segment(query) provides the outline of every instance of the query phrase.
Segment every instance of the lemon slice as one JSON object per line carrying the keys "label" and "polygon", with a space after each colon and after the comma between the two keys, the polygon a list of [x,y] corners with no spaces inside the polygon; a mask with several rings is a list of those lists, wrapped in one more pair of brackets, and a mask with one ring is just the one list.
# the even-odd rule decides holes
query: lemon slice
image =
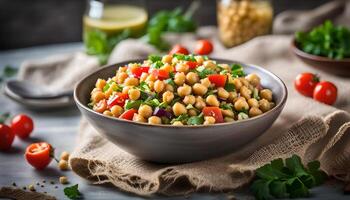
{"label": "lemon slice", "polygon": [[116,6],[108,6],[104,8],[102,17],[97,19],[88,17],[89,16],[84,16],[84,22],[85,26],[92,28],[100,29],[102,31],[109,32],[113,32],[120,31],[127,28],[136,29],[140,28],[144,26],[148,18],[147,13],[143,8],[134,6],[124,5],[118,5]]}

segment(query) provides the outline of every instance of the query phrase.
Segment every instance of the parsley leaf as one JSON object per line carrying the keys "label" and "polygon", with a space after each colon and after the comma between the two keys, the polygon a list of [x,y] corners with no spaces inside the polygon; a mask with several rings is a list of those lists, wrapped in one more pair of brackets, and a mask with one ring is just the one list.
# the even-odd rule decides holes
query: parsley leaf
{"label": "parsley leaf", "polygon": [[187,125],[199,125],[203,124],[204,120],[203,114],[201,112],[201,114],[197,116],[193,116],[187,119]]}
{"label": "parsley leaf", "polygon": [[235,90],[235,85],[231,83],[230,83],[227,81],[225,85],[224,89],[229,92],[234,92]]}
{"label": "parsley leaf", "polygon": [[162,57],[157,55],[149,55],[148,57],[148,61],[149,60],[153,63],[158,62],[156,61],[161,61]]}
{"label": "parsley leaf", "polygon": [[125,109],[128,110],[133,108],[134,109],[138,109],[142,103],[142,100],[127,100],[126,104],[125,105]]}
{"label": "parsley leaf", "polygon": [[231,67],[231,71],[232,77],[236,78],[245,76],[245,74],[243,70],[243,67],[241,65],[237,64],[233,64]]}
{"label": "parsley leaf", "polygon": [[251,189],[255,195],[258,200],[267,200],[277,198],[294,198],[305,197],[309,196],[309,191],[308,189],[320,184],[324,181],[327,176],[323,171],[319,169],[320,163],[317,161],[310,162],[306,168],[302,163],[300,157],[296,155],[291,156],[293,157],[287,158],[284,162],[282,159],[278,159],[274,160],[267,164],[261,167],[256,170],[256,174],[257,178],[252,184]]}
{"label": "parsley leaf", "polygon": [[65,187],[64,190],[64,194],[70,199],[75,200],[81,197],[81,194],[78,189],[78,184],[74,185],[70,187]]}

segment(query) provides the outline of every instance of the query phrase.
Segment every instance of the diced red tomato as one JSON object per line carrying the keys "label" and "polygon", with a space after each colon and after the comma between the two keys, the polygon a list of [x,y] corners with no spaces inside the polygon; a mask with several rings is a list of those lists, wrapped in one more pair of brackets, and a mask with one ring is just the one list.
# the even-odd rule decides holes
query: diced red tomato
{"label": "diced red tomato", "polygon": [[211,116],[215,118],[215,123],[223,123],[224,121],[222,113],[219,107],[204,107],[202,111],[205,117],[206,116]]}
{"label": "diced red tomato", "polygon": [[114,106],[114,105],[118,105],[122,107],[124,106],[125,102],[129,97],[128,98],[128,94],[121,93],[117,93],[117,94],[110,99],[109,99],[107,103],[109,109],[110,108]]}
{"label": "diced red tomato", "polygon": [[187,61],[186,63],[189,67],[189,69],[195,69],[198,65],[199,64],[195,61]]}
{"label": "diced red tomato", "polygon": [[164,80],[169,78],[169,72],[165,70],[161,69],[156,69],[158,70],[153,70],[152,73],[154,76],[161,80]]}
{"label": "diced red tomato", "polygon": [[181,54],[188,55],[189,53],[189,51],[184,47],[178,44],[174,46],[173,47],[169,53],[170,55],[177,54]]}
{"label": "diced red tomato", "polygon": [[133,117],[136,112],[137,114],[137,110],[135,109],[131,109],[129,110],[128,110],[121,114],[119,118],[128,120],[132,120]]}
{"label": "diced red tomato", "polygon": [[209,79],[211,83],[215,84],[216,87],[224,87],[226,83],[227,76],[226,75],[216,74],[211,74],[213,75],[209,75],[208,78]]}
{"label": "diced red tomato", "polygon": [[142,73],[148,73],[150,68],[151,67],[144,66],[140,66],[142,67],[131,68],[131,72],[134,77],[139,78],[141,77]]}

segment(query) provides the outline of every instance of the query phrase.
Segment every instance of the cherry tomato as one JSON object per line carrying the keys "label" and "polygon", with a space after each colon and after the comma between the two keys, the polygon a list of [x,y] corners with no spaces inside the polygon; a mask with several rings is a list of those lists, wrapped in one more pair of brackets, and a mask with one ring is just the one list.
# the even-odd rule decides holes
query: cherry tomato
{"label": "cherry tomato", "polygon": [[302,95],[311,97],[313,96],[313,92],[316,86],[319,81],[319,79],[315,74],[309,73],[302,73],[297,76],[295,80],[294,85],[297,91],[302,94]]}
{"label": "cherry tomato", "polygon": [[224,87],[226,83],[227,76],[226,75],[216,74],[211,74],[213,75],[209,75],[208,78],[212,84],[213,83],[214,83],[216,87]]}
{"label": "cherry tomato", "polygon": [[152,72],[152,74],[160,80],[168,79],[169,77],[169,72],[165,70],[161,69],[154,69]]}
{"label": "cherry tomato", "polygon": [[195,47],[195,53],[201,55],[206,55],[210,54],[213,50],[213,44],[208,40],[198,40]]}
{"label": "cherry tomato", "polygon": [[125,119],[128,120],[132,120],[133,117],[136,112],[137,114],[137,110],[135,109],[132,109],[128,110],[121,114],[119,118]]}
{"label": "cherry tomato", "polygon": [[142,73],[148,73],[148,72],[150,68],[151,67],[140,66],[142,67],[131,68],[131,73],[132,73],[134,77],[139,78],[141,77]]}
{"label": "cherry tomato", "polygon": [[6,150],[10,149],[14,140],[15,135],[10,127],[4,124],[0,124],[0,150]]}
{"label": "cherry tomato", "polygon": [[32,131],[33,131],[34,125],[33,121],[29,116],[22,114],[16,116],[12,119],[11,126],[12,131],[20,138],[23,139],[28,138]]}
{"label": "cherry tomato", "polygon": [[313,93],[313,98],[316,100],[326,104],[331,105],[336,101],[337,97],[337,88],[333,83],[326,81],[321,81],[323,82],[319,82],[316,86]]}
{"label": "cherry tomato", "polygon": [[186,63],[189,67],[189,69],[195,69],[198,65],[199,64],[195,61],[186,61]]}
{"label": "cherry tomato", "polygon": [[53,151],[54,151],[50,144],[49,144],[45,142],[42,142],[38,143],[34,143],[30,145],[26,148],[25,157],[28,163],[38,170],[41,170],[48,166],[52,159],[53,155]]}
{"label": "cherry tomato", "polygon": [[181,54],[188,55],[189,53],[189,51],[184,47],[178,44],[174,46],[173,47],[169,53],[170,55],[177,54]]}
{"label": "cherry tomato", "polygon": [[215,123],[223,123],[224,121],[222,113],[219,107],[204,107],[202,111],[205,117],[206,116],[211,116],[215,118]]}
{"label": "cherry tomato", "polygon": [[129,98],[128,95],[129,94],[120,93],[120,92],[118,93],[108,100],[107,104],[108,106],[108,108],[112,108],[114,105],[118,105],[122,107],[125,105],[125,101]]}

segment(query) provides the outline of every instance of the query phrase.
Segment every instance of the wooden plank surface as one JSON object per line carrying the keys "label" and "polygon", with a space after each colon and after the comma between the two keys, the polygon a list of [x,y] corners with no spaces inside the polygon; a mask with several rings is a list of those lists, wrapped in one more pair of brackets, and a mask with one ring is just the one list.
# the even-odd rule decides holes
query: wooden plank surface
{"label": "wooden plank surface", "polygon": [[[71,184],[79,184],[80,191],[82,192],[85,200],[107,200],[111,199],[126,200],[139,200],[144,198],[121,192],[115,188],[110,186],[97,186],[89,183],[71,172],[62,172],[58,170],[54,162],[52,162],[48,169],[40,172],[32,169],[24,160],[23,153],[27,145],[33,142],[40,141],[46,141],[54,145],[58,153],[64,150],[72,151],[76,143],[77,128],[80,118],[80,113],[76,108],[54,111],[46,111],[36,112],[24,109],[7,98],[1,92],[0,97],[0,113],[8,111],[14,114],[19,113],[26,113],[33,117],[35,124],[35,130],[31,138],[25,141],[20,141],[17,137],[14,143],[14,146],[10,152],[0,152],[0,186],[8,186],[15,182],[20,186],[24,186],[45,180],[47,182],[44,188],[39,187],[38,191],[45,191],[55,196],[59,199],[66,199],[63,193],[63,187],[58,182],[59,176],[63,175],[68,176]],[[24,60],[31,58],[40,58],[57,53],[66,53],[82,49],[81,43],[72,43],[74,44],[56,45],[41,47],[37,47],[25,49],[0,52],[0,70],[7,64],[11,64],[17,66]],[[337,183],[332,182],[312,190],[312,199],[334,199],[341,200],[349,199],[349,196],[344,196],[341,189],[342,186]],[[214,200],[227,199],[227,195],[223,194],[193,194],[185,199],[204,200]],[[253,199],[244,191],[238,193],[238,199]],[[176,200],[183,199],[186,197],[161,197],[157,196],[152,199],[159,199]],[[54,181],[56,185],[51,185],[49,181]],[[57,184],[58,188],[54,188]]]}

